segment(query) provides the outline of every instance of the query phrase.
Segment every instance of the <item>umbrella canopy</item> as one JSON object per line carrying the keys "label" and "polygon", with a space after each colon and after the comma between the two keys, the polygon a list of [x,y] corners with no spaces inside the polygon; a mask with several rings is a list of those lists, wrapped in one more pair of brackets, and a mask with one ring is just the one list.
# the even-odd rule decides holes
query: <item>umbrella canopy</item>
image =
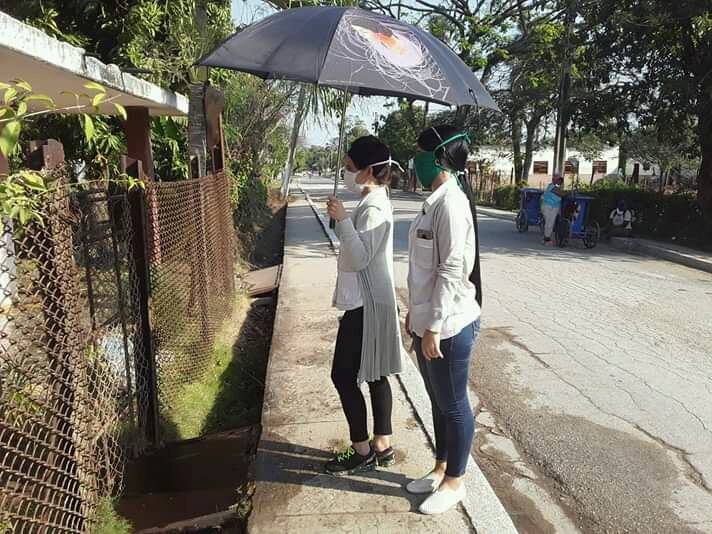
{"label": "umbrella canopy", "polygon": [[364,95],[381,95],[423,100],[448,105],[474,105],[498,110],[497,105],[469,67],[448,47],[429,33],[414,26],[383,15],[356,8],[330,7],[308,7],[281,11],[236,33],[199,61],[199,65],[232,69],[251,73],[266,79],[284,79],[313,83]]}

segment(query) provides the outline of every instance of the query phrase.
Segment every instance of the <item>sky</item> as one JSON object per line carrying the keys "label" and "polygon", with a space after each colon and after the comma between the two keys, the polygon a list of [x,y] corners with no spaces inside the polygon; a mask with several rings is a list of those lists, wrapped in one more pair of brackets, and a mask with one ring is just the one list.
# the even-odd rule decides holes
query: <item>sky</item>
{"label": "sky", "polygon": [[[347,119],[361,119],[369,130],[372,130],[373,124],[377,118],[388,113],[388,109],[383,106],[390,100],[384,97],[366,97],[356,96],[352,102],[347,113]],[[232,17],[236,24],[247,24],[257,21],[275,11],[262,0],[232,0]],[[338,136],[338,122],[335,117],[321,125],[317,124],[314,120],[308,119],[302,129],[302,134],[307,145],[321,145]]]}

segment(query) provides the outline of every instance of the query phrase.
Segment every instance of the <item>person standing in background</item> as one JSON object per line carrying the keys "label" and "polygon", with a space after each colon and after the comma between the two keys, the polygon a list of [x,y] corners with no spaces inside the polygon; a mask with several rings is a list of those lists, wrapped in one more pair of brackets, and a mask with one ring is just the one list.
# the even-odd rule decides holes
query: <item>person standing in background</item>
{"label": "person standing in background", "polygon": [[546,246],[553,246],[552,235],[555,223],[561,209],[562,199],[564,195],[563,190],[563,178],[558,171],[553,173],[552,181],[547,187],[542,197],[542,213],[545,222],[544,231],[544,237],[543,241]]}

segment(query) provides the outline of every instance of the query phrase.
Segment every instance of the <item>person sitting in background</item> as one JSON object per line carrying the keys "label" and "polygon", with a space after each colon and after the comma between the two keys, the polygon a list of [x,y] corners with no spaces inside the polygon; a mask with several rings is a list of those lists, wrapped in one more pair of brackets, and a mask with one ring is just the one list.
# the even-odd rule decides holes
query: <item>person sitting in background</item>
{"label": "person sitting in background", "polygon": [[631,210],[627,209],[626,202],[622,199],[618,201],[616,208],[611,211],[605,233],[607,238],[610,239],[613,235],[622,236],[629,236],[632,231],[633,214]]}
{"label": "person sitting in background", "polygon": [[558,172],[554,172],[551,183],[547,187],[542,197],[542,213],[544,217],[545,224],[544,229],[544,245],[553,245],[551,238],[556,220],[561,208],[561,200],[564,195],[563,190],[563,176]]}

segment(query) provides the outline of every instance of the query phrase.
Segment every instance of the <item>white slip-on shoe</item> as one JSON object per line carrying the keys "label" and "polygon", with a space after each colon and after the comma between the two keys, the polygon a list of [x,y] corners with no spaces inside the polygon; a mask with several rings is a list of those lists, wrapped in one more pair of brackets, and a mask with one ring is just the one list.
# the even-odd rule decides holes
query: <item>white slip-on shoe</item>
{"label": "white slip-on shoe", "polygon": [[452,490],[448,488],[441,488],[429,496],[419,507],[420,512],[427,515],[432,515],[441,514],[446,512],[455,506],[466,497],[466,490],[464,482],[457,490]]}
{"label": "white slip-on shoe", "polygon": [[435,492],[441,484],[444,477],[436,474],[432,471],[421,478],[414,480],[407,484],[406,489],[409,493],[416,494],[427,494]]}

